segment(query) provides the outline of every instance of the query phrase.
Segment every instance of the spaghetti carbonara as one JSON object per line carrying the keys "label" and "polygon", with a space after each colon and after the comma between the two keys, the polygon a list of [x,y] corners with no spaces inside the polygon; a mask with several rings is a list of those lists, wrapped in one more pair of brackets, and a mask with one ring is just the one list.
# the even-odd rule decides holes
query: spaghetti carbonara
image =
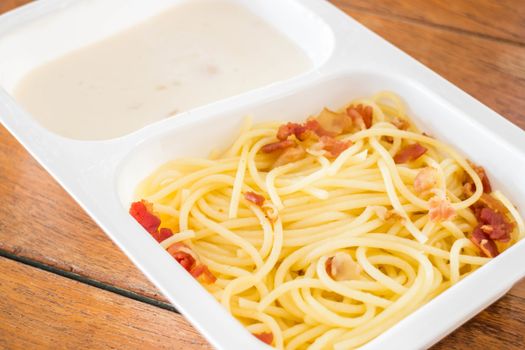
{"label": "spaghetti carbonara", "polygon": [[523,221],[512,204],[499,191],[493,191],[484,169],[470,162],[449,146],[419,131],[406,115],[405,107],[395,93],[381,92],[372,97],[356,100],[337,112],[327,109],[301,123],[253,123],[247,120],[236,140],[224,152],[214,152],[208,159],[186,158],[174,160],[162,166],[140,184],[130,212],[145,229],[234,316],[259,339],[279,349],[351,349],[366,343],[522,238],[525,232]]}

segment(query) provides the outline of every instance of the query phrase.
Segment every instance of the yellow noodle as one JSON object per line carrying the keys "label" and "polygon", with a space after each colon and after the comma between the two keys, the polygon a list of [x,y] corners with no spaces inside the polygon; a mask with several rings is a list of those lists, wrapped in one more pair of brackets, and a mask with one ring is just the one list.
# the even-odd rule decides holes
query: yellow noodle
{"label": "yellow noodle", "polygon": [[[280,349],[351,349],[363,345],[491,259],[482,255],[470,238],[478,222],[470,207],[478,201],[483,191],[481,179],[464,157],[448,145],[422,134],[408,118],[403,101],[392,92],[381,92],[373,96],[352,101],[352,105],[363,104],[373,107],[373,124],[371,128],[340,135],[336,139],[352,141],[351,145],[333,160],[323,151],[307,145],[304,157],[279,167],[272,168],[275,156],[260,151],[263,146],[276,141],[276,132],[281,124],[276,122],[253,123],[249,119],[242,127],[239,135],[224,152],[214,152],[210,159],[186,158],[172,161],[162,166],[137,187],[137,198],[150,201],[162,221],[162,227],[170,227],[176,234],[160,243],[166,250],[175,243],[184,242],[194,251],[199,263],[205,264],[217,279],[213,284],[202,283],[218,301],[254,334],[272,332],[274,346]],[[525,225],[517,210],[503,194],[496,190],[492,195],[508,209],[507,219],[514,223],[510,242],[497,244],[502,251],[525,236]],[[434,195],[449,202],[456,214],[447,221],[432,221],[429,215],[430,200]],[[393,158],[406,146],[415,142],[424,146],[428,151],[416,161],[397,165]],[[429,191],[417,194],[414,182],[424,167],[435,169],[436,185]],[[355,275],[340,280],[332,275],[337,256],[344,256],[347,265],[355,268]],[[260,207],[244,198],[248,191],[264,196],[265,205]],[[465,196],[463,184],[469,178],[476,190],[469,196]],[[394,125],[402,119],[407,123],[409,129],[401,130]],[[333,113],[345,114],[345,108]]]}

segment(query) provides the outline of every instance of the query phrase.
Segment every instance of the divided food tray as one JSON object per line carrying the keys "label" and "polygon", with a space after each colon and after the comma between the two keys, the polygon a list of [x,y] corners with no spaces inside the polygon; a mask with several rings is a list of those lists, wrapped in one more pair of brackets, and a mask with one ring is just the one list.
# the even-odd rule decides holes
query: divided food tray
{"label": "divided food tray", "polygon": [[[525,215],[525,133],[502,117],[350,18],[323,0],[228,0],[246,7],[285,34],[311,58],[314,68],[298,76],[194,109],[155,123],[120,138],[102,141],[79,141],[58,136],[45,129],[20,107],[11,96],[14,86],[32,68],[79,47],[94,42],[136,23],[182,1],[176,0],[127,1],[123,0],[40,0],[0,17],[0,120],[40,163],[70,194],[170,301],[217,349],[264,349],[268,347],[256,339],[237,321],[131,218],[127,210],[137,183],[165,161],[182,156],[206,156],[211,150],[228,144],[236,134],[245,116],[250,114],[255,120],[301,120],[320,111],[325,106],[339,108],[355,97],[369,95],[382,90],[393,90],[402,97],[409,108],[409,113],[420,127],[437,138],[453,145],[472,160],[485,166],[495,183]],[[417,349],[430,346],[500,297],[525,275],[525,242],[520,242],[421,308],[363,347],[367,349]]]}

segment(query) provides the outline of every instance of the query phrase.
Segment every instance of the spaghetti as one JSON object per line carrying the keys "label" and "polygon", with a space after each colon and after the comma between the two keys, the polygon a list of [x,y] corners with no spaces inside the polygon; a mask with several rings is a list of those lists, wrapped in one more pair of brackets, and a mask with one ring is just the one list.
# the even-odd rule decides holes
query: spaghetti
{"label": "spaghetti", "polygon": [[393,93],[383,92],[369,98],[357,100],[339,111],[325,110],[303,123],[245,123],[239,136],[227,150],[207,159],[178,159],[163,165],[139,185],[136,195],[142,200],[132,204],[130,212],[175,259],[196,278],[251,332],[261,340],[280,349],[348,349],[363,345],[518,241],[525,233],[524,224],[516,210],[500,192],[493,191],[484,169],[471,163],[450,147],[419,131],[407,116],[402,101]]}

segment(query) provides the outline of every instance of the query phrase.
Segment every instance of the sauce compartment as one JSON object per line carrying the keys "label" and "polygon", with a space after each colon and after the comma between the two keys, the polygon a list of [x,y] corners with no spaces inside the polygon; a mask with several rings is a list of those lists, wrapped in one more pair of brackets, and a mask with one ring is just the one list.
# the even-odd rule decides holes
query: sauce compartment
{"label": "sauce compartment", "polygon": [[[262,1],[222,0],[160,0],[149,2],[112,0],[114,1],[48,1],[45,5],[56,7],[54,13],[46,13],[36,18],[28,18],[22,28],[0,28],[0,85],[39,123],[52,132],[71,139],[88,140],[103,140],[123,136],[154,122],[177,115],[201,106],[304,74],[320,66],[330,56],[333,45],[332,33],[328,26],[313,14],[293,1],[282,2],[279,9]],[[282,16],[282,6],[286,8],[286,17]]]}

